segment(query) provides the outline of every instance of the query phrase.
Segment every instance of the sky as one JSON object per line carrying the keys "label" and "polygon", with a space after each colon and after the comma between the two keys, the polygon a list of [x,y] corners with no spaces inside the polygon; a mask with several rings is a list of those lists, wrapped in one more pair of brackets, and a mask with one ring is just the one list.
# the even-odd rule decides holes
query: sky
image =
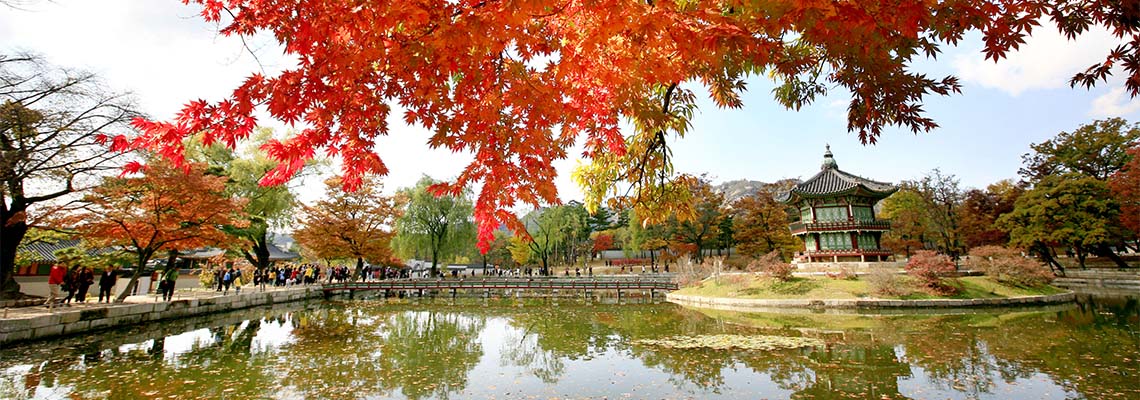
{"label": "sky", "polygon": [[[830,145],[840,169],[875,180],[891,182],[918,178],[935,168],[958,177],[963,187],[982,188],[1001,179],[1016,178],[1022,155],[1031,150],[1029,146],[1098,119],[1112,117],[1140,121],[1140,100],[1130,99],[1123,89],[1123,78],[1118,76],[1090,90],[1068,87],[1070,76],[1097,62],[1115,45],[1114,38],[1101,28],[1069,42],[1049,26],[1039,28],[1021,49],[998,63],[983,58],[980,35],[969,36],[956,47],[945,47],[937,60],[922,60],[912,67],[935,78],[953,74],[961,79],[964,94],[947,97],[927,97],[923,106],[940,127],[921,134],[888,127],[876,145],[861,145],[856,134],[847,132],[845,113],[849,97],[839,89],[798,111],[787,110],[772,100],[771,83],[762,77],[750,78],[742,109],[720,110],[703,96],[689,136],[671,141],[677,172],[708,174],[715,183],[740,179],[771,181],[786,178],[809,178],[818,171],[825,145]],[[196,99],[221,100],[252,72],[274,74],[292,64],[272,39],[259,36],[247,41],[254,58],[238,39],[217,35],[217,26],[202,21],[195,6],[176,0],[24,0],[21,10],[0,6],[0,52],[33,51],[56,65],[96,72],[114,89],[133,92],[142,111],[154,119],[171,119],[184,103]],[[384,181],[386,192],[413,185],[424,173],[441,180],[456,177],[472,156],[427,148],[428,130],[402,124],[399,112],[392,113],[390,135],[378,142],[376,149],[391,171]],[[583,198],[568,176],[581,150],[570,150],[570,158],[556,163],[560,173],[557,183],[562,201]],[[302,181],[302,200],[311,202],[320,196],[322,184]],[[262,124],[284,130],[286,125],[263,118]]]}

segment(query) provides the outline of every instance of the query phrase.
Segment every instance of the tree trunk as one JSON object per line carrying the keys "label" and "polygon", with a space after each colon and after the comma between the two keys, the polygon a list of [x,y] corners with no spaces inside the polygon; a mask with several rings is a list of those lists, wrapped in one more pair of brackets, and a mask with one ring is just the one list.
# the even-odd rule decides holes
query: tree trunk
{"label": "tree trunk", "polygon": [[116,298],[114,303],[120,303],[124,302],[126,297],[128,297],[138,283],[138,281],[142,274],[148,261],[153,254],[153,250],[142,250],[138,252],[137,251],[138,259],[135,270],[132,275],[126,286]]}
{"label": "tree trunk", "polygon": [[15,260],[18,247],[27,232],[28,228],[23,220],[15,221],[9,224],[2,223],[12,218],[10,212],[0,216],[0,299],[17,299],[22,297],[19,284],[14,280],[15,270]]}
{"label": "tree trunk", "polygon": [[1099,256],[1106,257],[1112,260],[1116,264],[1118,268],[1129,268],[1129,266],[1117,253],[1113,251],[1105,244],[1101,244],[1094,248],[1095,253]]}
{"label": "tree trunk", "polygon": [[1030,250],[1032,254],[1034,252],[1048,265],[1049,265],[1055,276],[1064,276],[1065,272],[1063,267],[1052,255],[1048,247],[1042,243],[1038,242],[1033,245]]}
{"label": "tree trunk", "polygon": [[430,277],[436,277],[437,275],[438,248],[433,245],[432,252],[432,265],[430,271]]}
{"label": "tree trunk", "polygon": [[354,280],[360,280],[363,273],[364,261],[362,257],[357,257],[356,267],[354,273]]}

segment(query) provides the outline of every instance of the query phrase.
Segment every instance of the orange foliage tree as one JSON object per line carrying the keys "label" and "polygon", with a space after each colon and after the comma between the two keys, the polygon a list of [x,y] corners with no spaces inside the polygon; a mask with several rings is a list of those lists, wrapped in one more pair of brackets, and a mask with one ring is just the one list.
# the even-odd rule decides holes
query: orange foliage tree
{"label": "orange foliage tree", "polygon": [[1140,249],[1140,243],[1135,242],[1140,234],[1140,145],[1127,150],[1131,158],[1125,166],[1111,176],[1108,181],[1111,192],[1120,205],[1121,213],[1121,225],[1130,232],[1127,233],[1133,243],[1130,245],[1135,249]]}
{"label": "orange foliage tree", "polygon": [[[1129,76],[1124,83],[1134,97],[1140,89],[1140,6],[1128,0],[1008,0],[782,0],[751,2],[732,0],[525,0],[508,2],[483,0],[272,2],[257,0],[183,0],[201,5],[204,19],[221,24],[222,35],[243,36],[269,32],[299,64],[274,76],[252,73],[228,98],[218,102],[192,101],[170,122],[135,120],[144,136],[116,140],[115,149],[148,147],[174,160],[182,160],[182,138],[202,132],[206,142],[236,143],[253,132],[258,108],[286,123],[302,122],[306,129],[287,139],[266,144],[265,150],[281,164],[262,180],[268,185],[288,180],[319,149],[343,157],[344,187],[358,188],[366,174],[384,174],[389,170],[373,148],[389,132],[388,115],[401,112],[404,122],[433,130],[429,145],[476,156],[454,182],[436,185],[436,193],[458,194],[471,183],[483,183],[474,208],[481,248],[485,251],[495,229],[505,222],[517,232],[525,230],[509,209],[520,202],[535,206],[558,202],[552,162],[567,156],[567,149],[584,136],[584,156],[593,161],[579,176],[592,209],[616,182],[632,183],[635,205],[684,188],[672,182],[667,136],[684,134],[695,109],[694,87],[704,87],[719,107],[740,108],[747,76],[772,76],[777,82],[774,97],[784,106],[797,109],[834,88],[849,92],[848,127],[864,143],[874,143],[885,126],[896,125],[919,133],[937,127],[921,106],[927,95],[948,95],[961,89],[956,77],[930,78],[910,68],[916,60],[937,57],[941,46],[957,43],[967,32],[980,31],[986,56],[996,60],[1019,46],[1034,28],[1048,19],[1070,38],[1095,26],[1107,26],[1122,42],[1104,61],[1073,77],[1070,85],[1093,85],[1117,68]],[[621,119],[631,120],[632,133],[619,130]],[[663,218],[668,214],[643,212],[643,218]]]}
{"label": "orange foliage tree", "polygon": [[342,189],[341,177],[334,177],[326,181],[326,198],[313,206],[305,206],[301,218],[303,226],[292,234],[297,242],[318,257],[325,259],[353,259],[356,263],[354,276],[359,277],[362,272],[365,261],[384,264],[394,257],[389,243],[394,235],[393,227],[401,206],[398,200],[381,194],[382,185],[369,179],[357,190],[349,192]]}
{"label": "orange foliage tree", "polygon": [[123,301],[137,283],[148,261],[158,252],[168,251],[172,262],[178,251],[220,244],[229,238],[220,228],[224,226],[241,226],[249,222],[240,215],[245,200],[231,198],[225,194],[226,177],[207,174],[204,164],[185,164],[183,168],[177,168],[167,161],[155,158],[143,171],[144,175],[136,177],[109,177],[84,198],[81,212],[73,216],[78,231],[90,241],[103,246],[123,246],[136,255],[135,271],[125,290],[116,297],[117,302]]}
{"label": "orange foliage tree", "polygon": [[757,258],[775,251],[781,260],[787,260],[789,255],[795,251],[797,241],[790,233],[788,226],[787,206],[775,200],[770,191],[762,190],[753,195],[738,199],[732,206],[734,229],[734,237],[738,244],[736,249],[739,253],[752,258]]}

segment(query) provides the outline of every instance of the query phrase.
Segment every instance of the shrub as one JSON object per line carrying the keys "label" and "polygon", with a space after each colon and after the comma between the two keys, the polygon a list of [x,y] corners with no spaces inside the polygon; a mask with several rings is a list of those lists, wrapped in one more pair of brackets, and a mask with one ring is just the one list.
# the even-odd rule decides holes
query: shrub
{"label": "shrub", "polygon": [[879,267],[874,267],[866,277],[869,288],[876,294],[882,296],[901,296],[910,292],[908,285],[896,272],[895,268]]}
{"label": "shrub", "polygon": [[857,274],[851,270],[846,267],[840,267],[838,271],[830,271],[826,272],[827,276],[832,279],[843,280],[853,280],[857,279]]}
{"label": "shrub", "polygon": [[919,284],[928,290],[937,294],[951,294],[956,292],[956,288],[945,284],[942,278],[956,273],[956,267],[949,257],[929,250],[922,250],[914,253],[908,262],[905,268],[908,274],[918,280]]}
{"label": "shrub", "polygon": [[783,261],[779,251],[773,251],[749,263],[747,267],[747,271],[757,273],[783,281],[787,281],[791,279],[794,268],[790,263]]}
{"label": "shrub", "polygon": [[1054,277],[1050,269],[1036,260],[1022,256],[1017,250],[996,246],[983,246],[971,250],[968,264],[971,268],[980,270],[987,276],[1004,283],[1022,286],[1036,287],[1050,283]]}

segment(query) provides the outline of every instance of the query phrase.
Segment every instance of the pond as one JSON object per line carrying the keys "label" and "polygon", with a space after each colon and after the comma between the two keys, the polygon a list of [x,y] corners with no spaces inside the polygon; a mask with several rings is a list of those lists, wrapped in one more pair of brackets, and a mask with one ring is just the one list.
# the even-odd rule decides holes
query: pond
{"label": "pond", "polygon": [[[1136,299],[1083,300],[1063,307],[965,311],[938,315],[868,315],[804,313],[746,313],[692,309],[670,304],[602,304],[568,300],[368,300],[297,303],[123,329],[68,339],[32,343],[0,350],[0,399],[264,398],[277,399],[573,399],[577,398],[814,399],[1140,399],[1140,310]],[[801,348],[761,351],[668,348],[643,341],[669,337],[708,335],[777,336],[810,338],[819,344]]]}

